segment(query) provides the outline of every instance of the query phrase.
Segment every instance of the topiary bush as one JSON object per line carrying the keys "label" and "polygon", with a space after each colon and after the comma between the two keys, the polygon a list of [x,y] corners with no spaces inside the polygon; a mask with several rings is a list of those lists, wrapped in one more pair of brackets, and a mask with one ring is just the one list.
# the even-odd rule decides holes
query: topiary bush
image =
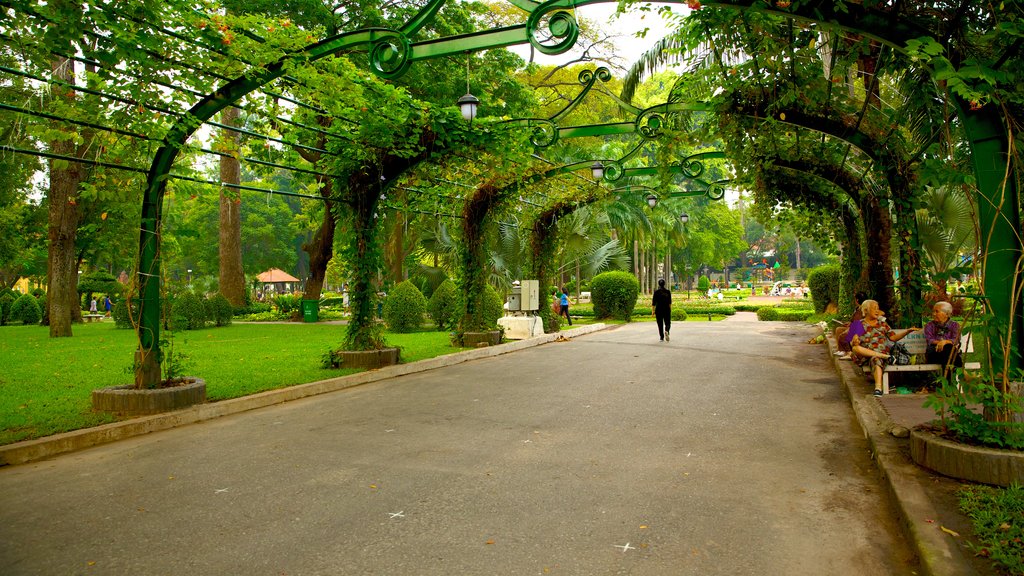
{"label": "topiary bush", "polygon": [[9,317],[10,323],[20,322],[27,325],[32,324],[39,324],[42,317],[38,302],[35,297],[25,294],[16,299],[11,306]]}
{"label": "topiary bush", "polygon": [[704,275],[702,275],[698,278],[697,289],[699,292],[706,293],[710,287],[710,281],[708,277]]}
{"label": "topiary bush", "polygon": [[815,268],[809,273],[807,282],[810,289],[815,311],[819,313],[825,312],[830,304],[838,304],[839,300],[841,270],[838,265],[828,265]]}
{"label": "topiary bush", "polygon": [[10,311],[15,299],[13,295],[8,293],[0,297],[0,325],[4,325],[9,323]]}
{"label": "topiary bush", "polygon": [[389,328],[395,332],[410,332],[421,327],[427,307],[427,301],[417,286],[407,280],[396,285],[388,295],[383,307],[383,317]]}
{"label": "topiary bush", "polygon": [[115,322],[115,327],[119,329],[130,329],[134,327],[135,323],[134,324],[131,317],[130,302],[126,299],[121,299],[114,303],[112,310],[112,316]]}
{"label": "topiary bush", "polygon": [[599,274],[592,279],[590,284],[592,301],[596,318],[619,318],[627,321],[631,320],[639,292],[639,283],[636,277],[626,272],[620,271],[613,271]]}
{"label": "topiary bush", "polygon": [[174,299],[171,307],[172,313],[170,327],[172,331],[200,329],[204,328],[208,320],[207,310],[203,298],[193,292],[187,291],[177,295]]}
{"label": "topiary bush", "polygon": [[435,289],[428,303],[428,312],[438,329],[450,331],[456,330],[459,320],[463,314],[463,306],[457,286],[451,279],[447,279]]}
{"label": "topiary bush", "polygon": [[683,321],[687,320],[688,316],[687,311],[681,307],[672,307],[670,316],[673,321]]}
{"label": "topiary bush", "polygon": [[481,303],[483,307],[482,314],[486,326],[493,328],[497,328],[497,322],[504,314],[504,302],[495,289],[488,283],[484,289],[484,296]]}
{"label": "topiary bush", "polygon": [[230,325],[232,321],[234,310],[229,300],[222,293],[218,293],[206,301],[207,311],[207,317],[213,321],[217,327]]}
{"label": "topiary bush", "polygon": [[768,306],[757,309],[757,316],[759,321],[775,321],[779,319],[779,310],[773,307]]}

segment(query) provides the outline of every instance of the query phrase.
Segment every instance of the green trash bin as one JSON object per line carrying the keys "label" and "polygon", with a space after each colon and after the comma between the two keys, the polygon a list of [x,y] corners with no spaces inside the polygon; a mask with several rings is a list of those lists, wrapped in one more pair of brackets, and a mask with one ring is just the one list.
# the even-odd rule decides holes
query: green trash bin
{"label": "green trash bin", "polygon": [[304,322],[318,322],[318,312],[319,300],[304,300],[301,301],[301,310],[302,308]]}

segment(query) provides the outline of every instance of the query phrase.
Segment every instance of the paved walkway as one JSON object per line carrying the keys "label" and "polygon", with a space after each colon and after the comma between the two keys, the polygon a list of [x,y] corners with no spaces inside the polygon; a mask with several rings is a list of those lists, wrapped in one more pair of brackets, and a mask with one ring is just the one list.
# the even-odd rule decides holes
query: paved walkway
{"label": "paved walkway", "polygon": [[406,376],[105,445],[40,462],[0,469],[0,574],[20,574],[487,574],[662,575],[807,574],[908,575],[920,572],[896,522],[893,509],[823,347],[803,344],[814,328],[790,324],[749,322],[751,314],[720,323],[677,323],[670,343],[658,343],[653,323],[639,323],[500,356]]}

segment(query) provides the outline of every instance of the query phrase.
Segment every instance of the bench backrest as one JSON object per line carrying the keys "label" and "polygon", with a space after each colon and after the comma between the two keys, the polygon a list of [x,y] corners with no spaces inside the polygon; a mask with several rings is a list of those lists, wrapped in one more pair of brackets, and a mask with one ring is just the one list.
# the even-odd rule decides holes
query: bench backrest
{"label": "bench backrest", "polygon": [[[912,355],[925,353],[926,343],[924,335],[922,331],[916,331],[909,334],[899,341],[904,344],[907,349],[908,353]],[[973,340],[968,333],[964,333],[961,337],[960,348],[961,352],[966,353],[973,352]],[[898,333],[904,329],[893,329]]]}

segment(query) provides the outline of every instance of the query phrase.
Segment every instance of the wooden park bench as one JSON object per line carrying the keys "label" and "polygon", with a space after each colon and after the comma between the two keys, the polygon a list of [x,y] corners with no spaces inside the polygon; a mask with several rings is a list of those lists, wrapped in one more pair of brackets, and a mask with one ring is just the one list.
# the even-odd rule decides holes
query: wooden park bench
{"label": "wooden park bench", "polygon": [[[903,365],[890,364],[885,366],[882,376],[882,384],[883,394],[889,394],[889,374],[895,372],[921,372],[925,371],[942,372],[944,365],[923,363],[925,356],[926,342],[922,331],[915,331],[898,341],[904,344],[908,352],[914,359],[920,361],[911,364]],[[962,356],[973,351],[973,344],[970,334],[962,334],[960,344],[960,349]],[[976,370],[981,368],[981,364],[977,362],[968,362],[965,358],[964,369]],[[870,373],[870,364],[862,366],[864,372]],[[895,332],[901,332],[901,329],[896,329]]]}
{"label": "wooden park bench", "polygon": [[104,318],[104,314],[83,314],[83,320],[88,323],[95,321],[100,321]]}

